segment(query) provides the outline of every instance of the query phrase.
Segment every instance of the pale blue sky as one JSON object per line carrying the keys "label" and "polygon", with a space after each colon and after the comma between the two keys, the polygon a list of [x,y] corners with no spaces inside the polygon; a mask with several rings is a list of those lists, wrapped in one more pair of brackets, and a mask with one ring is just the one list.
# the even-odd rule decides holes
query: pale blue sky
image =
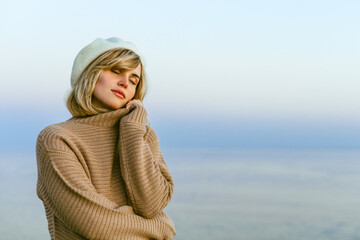
{"label": "pale blue sky", "polygon": [[11,112],[35,112],[39,118],[45,118],[53,113],[55,121],[64,120],[69,116],[64,105],[64,95],[70,86],[69,80],[73,59],[82,47],[98,37],[119,36],[136,44],[146,57],[150,82],[149,93],[145,101],[150,117],[159,122],[183,120],[189,125],[193,121],[220,122],[221,126],[235,126],[239,123],[256,123],[263,126],[275,123],[280,126],[285,123],[289,125],[289,132],[298,130],[298,125],[305,126],[315,123],[321,126],[357,126],[360,119],[359,77],[360,35],[358,29],[360,25],[360,1],[171,1],[67,1],[7,1],[1,4],[0,25],[0,63],[2,71],[0,108]]}

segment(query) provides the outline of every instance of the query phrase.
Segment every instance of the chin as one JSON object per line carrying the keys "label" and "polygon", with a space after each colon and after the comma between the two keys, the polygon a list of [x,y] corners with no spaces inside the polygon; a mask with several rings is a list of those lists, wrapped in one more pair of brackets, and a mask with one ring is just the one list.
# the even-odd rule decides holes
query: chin
{"label": "chin", "polygon": [[119,109],[125,106],[127,104],[122,102],[121,103],[117,102],[113,102],[113,103],[108,104],[109,108],[113,109],[114,110]]}
{"label": "chin", "polygon": [[126,105],[127,104],[124,104],[117,106],[116,109],[124,108]]}
{"label": "chin", "polygon": [[117,104],[107,104],[106,107],[108,110],[115,110],[119,109],[123,107],[123,105]]}

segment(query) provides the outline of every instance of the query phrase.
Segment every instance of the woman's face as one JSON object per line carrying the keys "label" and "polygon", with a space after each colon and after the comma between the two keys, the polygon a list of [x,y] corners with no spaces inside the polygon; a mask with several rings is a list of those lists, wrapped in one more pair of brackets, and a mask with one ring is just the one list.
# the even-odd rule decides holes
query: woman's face
{"label": "woman's face", "polygon": [[134,69],[129,71],[109,70],[104,71],[101,75],[96,84],[93,95],[93,104],[96,106],[105,108],[111,110],[122,108],[128,102],[134,97],[136,89],[137,84],[139,83],[141,71],[141,66],[140,64]]}

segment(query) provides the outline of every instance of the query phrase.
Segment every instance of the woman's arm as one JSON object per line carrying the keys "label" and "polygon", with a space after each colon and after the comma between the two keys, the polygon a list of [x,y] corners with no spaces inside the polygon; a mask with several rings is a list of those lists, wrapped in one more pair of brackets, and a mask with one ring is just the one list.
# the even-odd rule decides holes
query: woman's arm
{"label": "woman's arm", "polygon": [[146,218],[152,218],[158,214],[169,202],[173,193],[174,185],[170,172],[165,162],[161,153],[157,136],[151,127],[144,124],[145,119],[147,114],[145,108],[140,104],[136,103],[132,105],[132,111],[121,119],[120,123],[119,148],[119,156],[122,175],[124,179],[128,196],[135,212]]}
{"label": "woman's arm", "polygon": [[[70,229],[88,239],[118,239],[122,236],[124,238],[132,236],[140,236],[147,235],[153,238],[160,238],[171,239],[172,227],[164,223],[164,216],[158,216],[154,221],[150,221],[135,214],[131,206],[119,206],[96,191],[86,170],[79,160],[74,152],[70,149],[69,144],[55,133],[44,132],[38,136],[37,149],[38,175],[37,193],[39,197],[55,216],[61,221]],[[57,147],[47,148],[48,142]]]}

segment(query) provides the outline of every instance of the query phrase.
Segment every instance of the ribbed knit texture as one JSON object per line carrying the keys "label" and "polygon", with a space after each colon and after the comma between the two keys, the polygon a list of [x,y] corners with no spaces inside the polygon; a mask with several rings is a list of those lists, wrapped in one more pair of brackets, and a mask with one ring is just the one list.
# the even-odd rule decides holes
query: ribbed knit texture
{"label": "ribbed knit texture", "polygon": [[153,129],[149,126],[145,125],[146,111],[141,105],[135,104],[129,109],[121,109],[84,118],[72,118],[65,122],[49,126],[40,132],[36,147],[38,171],[37,194],[44,204],[51,239],[61,240],[94,239],[172,239],[175,234],[174,224],[171,220],[162,210],[169,202],[173,192],[174,184],[168,168],[161,154],[158,139]]}

